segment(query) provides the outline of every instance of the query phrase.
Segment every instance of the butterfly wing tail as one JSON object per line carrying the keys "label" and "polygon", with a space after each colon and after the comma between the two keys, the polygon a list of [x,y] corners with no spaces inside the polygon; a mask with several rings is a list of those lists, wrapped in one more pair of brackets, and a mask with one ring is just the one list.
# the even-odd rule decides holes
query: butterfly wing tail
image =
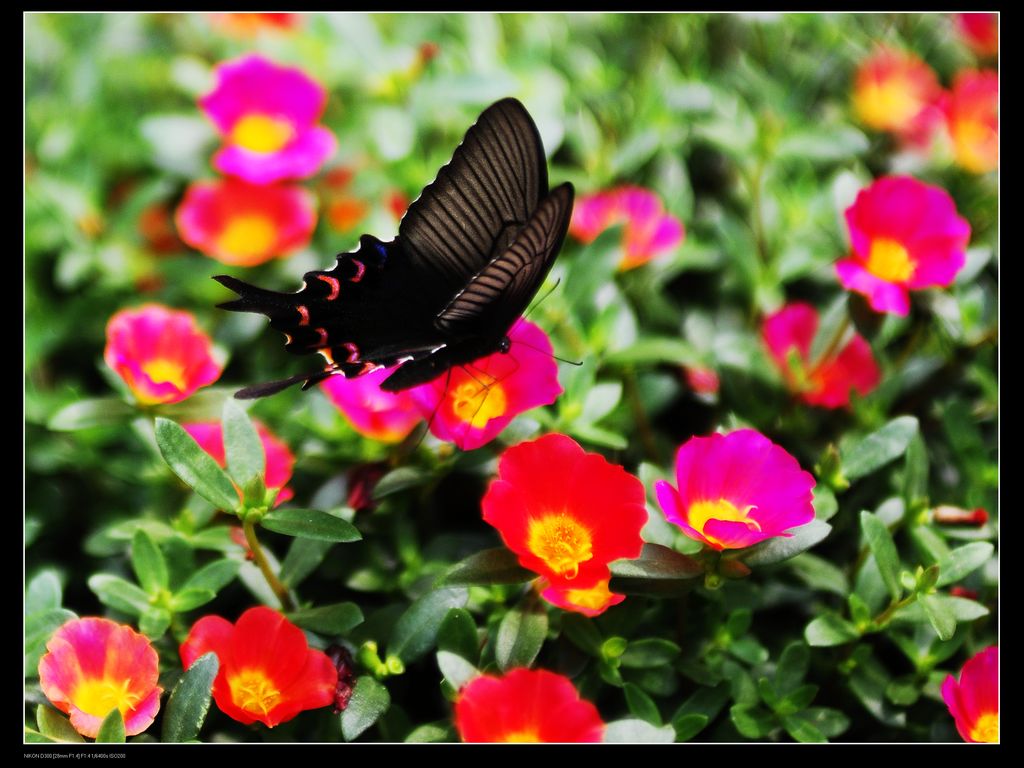
{"label": "butterfly wing tail", "polygon": [[239,294],[239,298],[216,305],[220,308],[233,311],[261,313],[269,317],[272,321],[284,319],[285,314],[295,314],[295,301],[294,294],[284,294],[257,287],[231,276],[225,275],[217,275],[213,279]]}

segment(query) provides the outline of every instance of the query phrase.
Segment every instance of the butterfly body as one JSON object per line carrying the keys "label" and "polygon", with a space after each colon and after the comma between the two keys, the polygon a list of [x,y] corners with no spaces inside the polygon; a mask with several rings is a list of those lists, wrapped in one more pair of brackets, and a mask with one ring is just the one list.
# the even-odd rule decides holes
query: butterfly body
{"label": "butterfly body", "polygon": [[272,327],[287,334],[286,350],[295,354],[321,353],[327,364],[325,371],[241,390],[239,397],[261,397],[304,379],[306,387],[336,372],[350,378],[380,367],[402,364],[381,386],[387,391],[398,391],[430,381],[451,368],[509,348],[508,333],[547,275],[564,239],[572,208],[573,188],[565,183],[548,193],[546,163],[539,135],[525,108],[515,99],[505,99],[489,107],[469,130],[451,160],[406,212],[395,239],[387,243],[364,234],[356,251],[339,254],[332,270],[306,272],[303,288],[295,293],[280,293],[256,287],[228,275],[214,278],[240,295],[238,299],[219,305],[228,310],[265,313]]}

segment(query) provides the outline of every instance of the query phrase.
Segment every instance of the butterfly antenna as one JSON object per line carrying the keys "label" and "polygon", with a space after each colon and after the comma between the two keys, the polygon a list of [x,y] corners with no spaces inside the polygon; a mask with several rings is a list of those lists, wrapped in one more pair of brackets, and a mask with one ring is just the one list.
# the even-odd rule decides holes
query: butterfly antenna
{"label": "butterfly antenna", "polygon": [[451,375],[451,368],[449,368],[446,374],[444,391],[434,408],[423,432],[413,449],[414,451],[418,449],[429,432],[433,421],[437,414],[441,405],[446,398],[450,383]]}
{"label": "butterfly antenna", "polygon": [[513,343],[520,345],[549,356],[558,361],[573,365],[578,367],[583,365],[583,361],[576,361],[565,359],[554,354],[525,342],[519,339],[512,339]]}

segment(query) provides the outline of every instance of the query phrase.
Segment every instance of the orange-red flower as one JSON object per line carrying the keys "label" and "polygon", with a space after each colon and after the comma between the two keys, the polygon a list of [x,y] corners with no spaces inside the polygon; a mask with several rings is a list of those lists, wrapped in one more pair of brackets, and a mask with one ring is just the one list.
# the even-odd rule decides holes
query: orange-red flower
{"label": "orange-red flower", "polygon": [[601,610],[617,602],[607,591],[611,561],[639,556],[642,545],[640,531],[647,520],[643,487],[636,478],[598,454],[586,452],[567,435],[551,434],[507,449],[499,461],[499,477],[491,483],[482,501],[483,519],[498,529],[507,547],[518,555],[518,563],[545,578],[555,592],[542,593],[560,606],[574,605],[587,611]]}
{"label": "orange-red flower", "polygon": [[463,687],[455,704],[455,724],[463,742],[601,742],[605,725],[594,705],[581,698],[569,679],[553,672],[520,668],[511,670],[503,677],[484,675],[478,676]]}
{"label": "orange-red flower", "polygon": [[941,690],[944,701],[955,721],[958,732],[965,741],[990,743],[999,741],[999,670],[998,647],[989,646],[964,663],[958,682],[952,675],[947,676]]}
{"label": "orange-red flower", "polygon": [[249,13],[235,12],[233,13],[212,13],[208,15],[210,23],[232,37],[243,38],[255,37],[264,32],[281,33],[291,32],[299,26],[302,18],[300,14],[290,13]]}
{"label": "orange-red flower", "polygon": [[943,92],[932,69],[917,56],[909,52],[881,46],[873,54],[862,62],[856,74],[853,95],[853,104],[859,118],[870,128],[895,133],[905,140],[918,144],[926,143],[935,127],[941,123],[941,113],[937,106]]}
{"label": "orange-red flower", "polygon": [[198,326],[193,316],[189,312],[173,310],[163,305],[149,304],[119,311],[108,321],[106,332],[107,343],[104,353],[105,363],[126,382],[138,401],[144,404],[172,403],[186,399],[198,389],[217,381],[223,368],[212,356],[212,342]]}
{"label": "orange-red flower", "polygon": [[225,264],[239,266],[254,266],[275,258],[284,258],[308,243],[316,224],[315,198],[308,190],[292,185],[255,185],[231,177],[214,181],[196,182],[189,186],[176,214],[176,222],[179,234],[188,245]]}
{"label": "orange-red flower", "polygon": [[993,70],[965,70],[957,74],[951,91],[945,102],[946,123],[952,144],[956,162],[965,169],[974,173],[984,173],[994,170],[998,167],[999,142],[998,137],[998,115],[999,81],[998,74]]}
{"label": "orange-red flower", "polygon": [[310,648],[302,631],[278,612],[261,605],[245,611],[234,625],[219,616],[205,616],[194,624],[180,650],[183,665],[186,669],[199,657],[211,651],[217,655],[220,667],[213,685],[213,696],[217,705],[227,716],[246,724],[258,721],[271,728],[294,717],[301,711],[327,706],[334,702],[338,673],[332,660],[321,651]]}
{"label": "orange-red flower", "polygon": [[69,714],[72,726],[84,736],[95,738],[104,719],[115,708],[119,709],[124,721],[126,735],[135,735],[144,731],[151,725],[159,709],[162,689],[158,684],[159,666],[158,656],[148,639],[131,628],[107,619],[91,617],[71,620],[58,628],[47,643],[47,652],[39,661],[39,675],[42,691],[60,711]]}
{"label": "orange-red flower", "polygon": [[[819,324],[819,315],[812,305],[794,301],[767,317],[763,324],[762,335],[772,357],[782,372],[788,387],[805,402],[828,408],[837,408],[849,405],[851,389],[863,397],[878,385],[881,376],[867,340],[855,333],[842,349],[818,361],[810,361],[810,349]],[[796,360],[790,359],[791,351],[795,351]]]}
{"label": "orange-red flower", "polygon": [[577,200],[573,210],[569,232],[583,243],[590,243],[609,227],[624,224],[623,245],[624,253],[619,266],[620,270],[632,269],[676,248],[685,239],[685,229],[681,221],[666,212],[660,198],[652,191],[637,186],[624,186],[583,196]]}
{"label": "orange-red flower", "polygon": [[999,48],[998,25],[998,13],[958,13],[953,15],[954,22],[962,38],[973,51],[980,56],[994,56],[998,54]]}
{"label": "orange-red flower", "polygon": [[562,588],[550,586],[541,591],[541,596],[550,603],[565,610],[580,613],[589,617],[593,617],[599,615],[612,606],[621,603],[626,596],[609,591],[609,579],[605,579],[588,588]]}
{"label": "orange-red flower", "polygon": [[[254,423],[265,453],[265,485],[270,490],[279,489],[275,499],[276,504],[284,503],[294,496],[292,489],[285,487],[292,475],[295,459],[288,446],[261,423],[256,420]],[[221,467],[226,467],[226,457],[223,436],[223,429],[220,422],[189,423],[182,425],[203,450],[216,460]]]}

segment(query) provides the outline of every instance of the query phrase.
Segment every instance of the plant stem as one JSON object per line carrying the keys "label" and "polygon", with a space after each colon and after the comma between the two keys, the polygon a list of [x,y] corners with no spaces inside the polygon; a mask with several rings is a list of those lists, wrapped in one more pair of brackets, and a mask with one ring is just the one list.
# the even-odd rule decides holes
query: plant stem
{"label": "plant stem", "polygon": [[256,535],[254,520],[246,519],[243,523],[243,530],[256,564],[259,568],[268,584],[279,600],[284,611],[294,610],[294,605],[287,589],[273,572]]}

